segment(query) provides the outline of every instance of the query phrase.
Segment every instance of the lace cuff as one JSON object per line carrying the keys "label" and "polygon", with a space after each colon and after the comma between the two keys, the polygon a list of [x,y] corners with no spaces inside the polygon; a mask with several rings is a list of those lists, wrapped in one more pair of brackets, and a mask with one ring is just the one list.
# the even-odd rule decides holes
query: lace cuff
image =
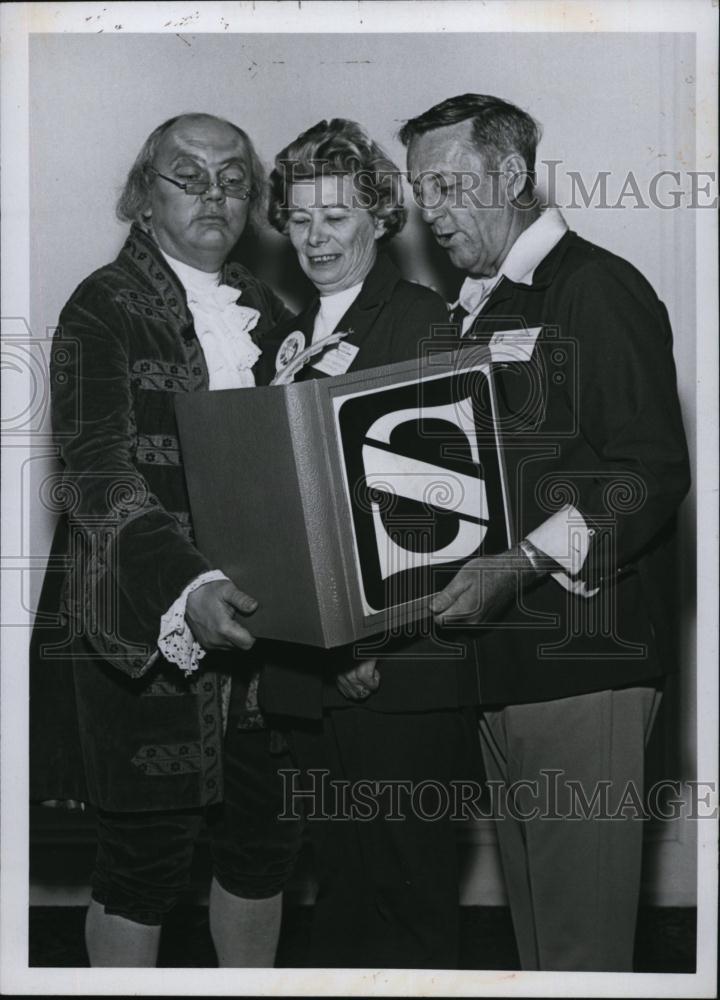
{"label": "lace cuff", "polygon": [[198,669],[200,660],[206,655],[206,651],[195,639],[185,617],[186,604],[189,595],[201,586],[212,581],[229,579],[221,570],[211,570],[200,575],[190,582],[179,597],[162,617],[158,645],[159,650],[168,661],[178,665],[187,677]]}

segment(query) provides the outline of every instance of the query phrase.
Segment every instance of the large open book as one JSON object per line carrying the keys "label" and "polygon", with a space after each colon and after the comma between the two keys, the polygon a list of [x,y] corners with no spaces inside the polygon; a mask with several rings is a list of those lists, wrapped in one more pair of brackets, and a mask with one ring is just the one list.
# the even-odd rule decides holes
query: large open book
{"label": "large open book", "polygon": [[513,542],[488,351],[476,345],[453,354],[435,354],[425,359],[328,378],[275,386],[179,395],[176,406],[197,547],[260,605],[247,624],[255,635],[329,648],[408,623],[427,613],[427,602],[473,554],[503,552]]}

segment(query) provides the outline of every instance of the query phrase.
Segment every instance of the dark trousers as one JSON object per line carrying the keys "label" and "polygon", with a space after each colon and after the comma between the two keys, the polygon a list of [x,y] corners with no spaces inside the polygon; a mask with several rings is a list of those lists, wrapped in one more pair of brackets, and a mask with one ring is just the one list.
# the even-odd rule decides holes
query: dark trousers
{"label": "dark trousers", "polygon": [[[459,909],[456,822],[452,821],[452,780],[477,779],[480,764],[475,710],[466,708],[410,713],[381,713],[358,707],[325,711],[322,723],[294,729],[290,735],[291,749],[307,787],[318,789],[318,771],[328,771],[322,800],[316,795],[305,803],[307,826],[315,846],[319,885],[308,965],[321,967],[456,968],[459,956]],[[348,782],[343,791],[336,782]]]}

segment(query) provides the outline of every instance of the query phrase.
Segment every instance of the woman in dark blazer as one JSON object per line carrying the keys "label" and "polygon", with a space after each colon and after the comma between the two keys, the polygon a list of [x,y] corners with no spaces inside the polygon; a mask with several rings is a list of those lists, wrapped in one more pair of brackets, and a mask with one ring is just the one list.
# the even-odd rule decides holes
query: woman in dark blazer
{"label": "woman in dark blazer", "polygon": [[[304,790],[316,788],[314,771],[327,771],[328,791],[336,787],[332,782],[349,782],[351,799],[361,782],[394,782],[408,799],[397,804],[403,819],[389,819],[390,802],[377,798],[377,815],[343,819],[331,796],[320,810],[318,798],[305,804],[308,825],[316,846],[319,886],[308,965],[319,967],[456,967],[458,959],[458,885],[454,831],[449,815],[429,822],[426,815],[449,790],[451,781],[475,775],[475,667],[472,642],[465,643],[465,656],[457,657],[457,641],[450,652],[438,635],[421,637],[412,632],[402,638],[378,637],[376,657],[355,655],[353,646],[328,651],[268,642],[260,688],[260,704],[275,726],[285,729]],[[312,126],[278,154],[271,178],[270,221],[293,242],[302,269],[319,293],[297,317],[282,322],[264,341],[258,384],[269,383],[293,354],[341,330],[346,338],[318,353],[296,378],[320,378],[421,357],[421,342],[430,336],[434,325],[447,324],[446,303],[433,291],[403,279],[382,248],[405,224],[400,171],[355,122],[336,119]]]}

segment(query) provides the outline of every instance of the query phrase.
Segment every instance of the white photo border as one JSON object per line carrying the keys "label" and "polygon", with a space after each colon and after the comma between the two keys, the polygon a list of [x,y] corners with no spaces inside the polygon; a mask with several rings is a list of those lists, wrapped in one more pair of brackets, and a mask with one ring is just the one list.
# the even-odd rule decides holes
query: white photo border
{"label": "white photo border", "polygon": [[[471,0],[467,2],[258,2],[236,3],[15,3],[2,6],[2,325],[10,318],[30,317],[28,38],[35,32],[197,33],[268,32],[404,32],[478,31],[487,32],[694,32],[697,56],[697,163],[717,172],[717,3],[712,0],[576,0],[567,3],[526,0]],[[28,824],[27,703],[28,691],[27,644],[30,623],[14,587],[11,560],[3,563],[3,622],[9,614],[14,625],[2,628],[2,842],[0,948],[1,992],[28,995],[208,995],[419,996],[706,997],[716,996],[717,904],[717,819],[698,823],[698,961],[696,974],[542,973],[475,971],[366,970],[72,969],[28,968]],[[718,352],[717,213],[700,210],[697,214],[697,351],[698,474],[696,486],[698,510],[698,665],[702,683],[698,684],[698,776],[716,783],[712,805],[717,806],[718,643],[717,638],[718,559]],[[2,506],[2,552],[12,551],[12,539],[24,528],[20,493],[13,480],[18,448],[3,449]],[[19,413],[29,404],[31,387],[8,381],[2,413]]]}

